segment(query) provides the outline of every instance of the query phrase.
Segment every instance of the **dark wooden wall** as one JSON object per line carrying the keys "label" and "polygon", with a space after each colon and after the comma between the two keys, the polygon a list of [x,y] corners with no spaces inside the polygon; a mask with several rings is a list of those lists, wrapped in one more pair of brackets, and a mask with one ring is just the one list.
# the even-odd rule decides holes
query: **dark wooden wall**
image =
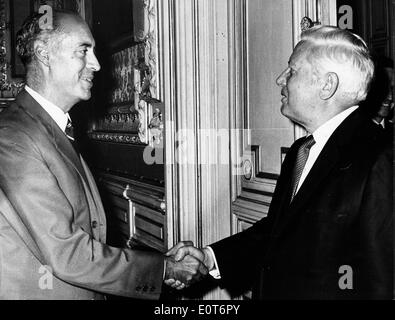
{"label": "dark wooden wall", "polygon": [[[131,245],[131,240],[164,252],[166,246],[166,224],[164,204],[164,163],[147,164],[143,156],[147,144],[122,142],[118,139],[113,140],[97,139],[95,133],[99,132],[103,135],[111,134],[115,138],[130,134],[135,134],[137,125],[134,121],[131,109],[134,105],[133,82],[133,74],[129,73],[128,77],[114,78],[114,53],[127,50],[133,51],[133,58],[125,65],[132,68],[139,64],[145,64],[141,59],[141,55],[135,56],[144,45],[135,41],[133,35],[133,0],[118,0],[114,1],[92,1],[91,13],[92,21],[92,33],[96,42],[96,54],[101,65],[101,69],[95,76],[91,100],[81,103],[72,110],[72,117],[77,129],[77,136],[83,155],[94,174],[99,187],[106,211],[108,223],[108,243],[115,246]],[[113,94],[120,86],[127,87],[126,98],[121,101],[114,101]]]}

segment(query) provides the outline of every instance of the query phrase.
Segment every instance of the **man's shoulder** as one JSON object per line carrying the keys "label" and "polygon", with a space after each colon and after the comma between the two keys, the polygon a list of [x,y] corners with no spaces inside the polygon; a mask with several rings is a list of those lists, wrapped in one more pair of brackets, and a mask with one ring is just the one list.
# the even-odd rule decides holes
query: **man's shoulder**
{"label": "man's shoulder", "polygon": [[30,117],[31,118],[25,108],[16,100],[15,100],[6,108],[0,113],[0,125],[9,124],[17,124],[22,123],[28,121]]}
{"label": "man's shoulder", "polygon": [[356,144],[356,146],[360,147],[366,150],[366,152],[379,154],[382,150],[387,148],[391,144],[393,139],[388,139],[388,132],[379,125],[374,122],[371,118],[367,117],[362,113],[360,113],[358,125],[353,128],[353,135],[354,137],[351,141]]}
{"label": "man's shoulder", "polygon": [[379,128],[373,123],[374,130],[370,132],[372,136],[371,136],[364,141],[360,141],[358,148],[360,152],[356,151],[354,156],[359,157],[357,162],[363,163],[365,168],[370,172],[375,168],[379,167],[386,172],[392,175],[389,171],[393,165],[393,139],[388,136],[387,132]]}
{"label": "man's shoulder", "polygon": [[394,149],[393,143],[388,143],[390,142],[383,144],[381,148],[379,148],[377,154],[375,163],[385,163],[391,167],[393,167],[393,163]]}
{"label": "man's shoulder", "polygon": [[16,123],[34,121],[37,117],[42,115],[45,111],[40,105],[26,90],[22,90],[16,97],[14,101],[10,105],[10,106],[4,109],[0,115],[0,122],[9,121],[7,122],[16,121]]}
{"label": "man's shoulder", "polygon": [[21,140],[34,140],[35,136],[41,139],[43,134],[40,129],[38,122],[26,109],[14,101],[12,104],[0,113],[0,127],[1,135],[0,133],[1,140],[5,141],[10,140],[14,142]]}

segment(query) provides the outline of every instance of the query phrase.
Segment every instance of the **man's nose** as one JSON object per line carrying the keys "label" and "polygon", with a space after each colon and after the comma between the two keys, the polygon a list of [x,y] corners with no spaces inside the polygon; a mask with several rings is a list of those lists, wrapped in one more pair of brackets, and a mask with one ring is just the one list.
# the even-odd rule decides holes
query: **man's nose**
{"label": "man's nose", "polygon": [[287,76],[287,69],[283,71],[276,80],[276,84],[281,87],[286,85],[287,79],[286,74]]}
{"label": "man's nose", "polygon": [[95,54],[93,53],[92,53],[88,62],[88,67],[91,69],[95,72],[99,71],[101,68],[100,64]]}

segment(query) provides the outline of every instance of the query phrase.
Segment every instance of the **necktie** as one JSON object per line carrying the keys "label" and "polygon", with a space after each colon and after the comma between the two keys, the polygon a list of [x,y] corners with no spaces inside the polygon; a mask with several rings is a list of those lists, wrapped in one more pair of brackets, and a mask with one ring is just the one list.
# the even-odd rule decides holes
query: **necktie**
{"label": "necktie", "polygon": [[307,160],[309,154],[310,148],[315,144],[315,140],[311,134],[310,136],[306,137],[304,141],[299,148],[297,153],[295,165],[293,173],[292,182],[292,190],[291,203],[296,193],[296,192],[299,182],[301,176]]}
{"label": "necktie", "polygon": [[72,123],[70,119],[69,118],[66,126],[65,131],[65,132],[67,136],[70,139],[68,140],[74,141],[74,129],[72,125]]}
{"label": "necktie", "polygon": [[77,153],[78,155],[79,153],[79,151],[74,138],[74,129],[72,125],[72,123],[70,119],[69,118],[66,126],[65,131],[67,137],[71,143],[73,147]]}

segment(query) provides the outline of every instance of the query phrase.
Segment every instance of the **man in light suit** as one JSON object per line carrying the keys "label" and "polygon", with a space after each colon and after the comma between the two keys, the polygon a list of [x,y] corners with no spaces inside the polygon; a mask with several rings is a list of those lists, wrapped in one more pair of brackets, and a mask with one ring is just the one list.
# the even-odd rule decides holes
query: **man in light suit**
{"label": "man in light suit", "polygon": [[117,295],[143,299],[157,299],[161,292],[163,280],[169,278],[181,279],[188,283],[196,280],[208,270],[194,257],[176,263],[173,257],[166,257],[159,253],[117,248],[106,245],[106,222],[104,210],[93,178],[83,159],[73,147],[71,137],[66,135],[69,111],[78,101],[90,99],[94,75],[101,68],[94,53],[95,42],[85,21],[77,15],[64,12],[54,12],[53,24],[46,25],[40,20],[43,15],[35,14],[27,19],[17,37],[17,50],[27,69],[26,87],[17,97],[15,102],[1,113],[0,118],[0,299],[103,299],[105,294]]}
{"label": "man in light suit", "polygon": [[[326,26],[319,26],[304,32],[289,61],[289,65],[276,81],[281,88],[282,100],[281,113],[307,130],[307,137],[297,140],[291,147],[284,161],[267,217],[263,219],[245,231],[198,250],[186,242],[180,243],[168,253],[176,254],[176,261],[190,254],[204,261],[211,273],[220,279],[222,285],[239,293],[260,282],[258,298],[265,299],[393,299],[393,267],[394,245],[393,228],[392,145],[382,138],[371,119],[358,109],[358,103],[365,98],[374,69],[367,47],[361,38],[345,30]],[[178,289],[184,288],[182,282],[169,279],[167,283]]]}

